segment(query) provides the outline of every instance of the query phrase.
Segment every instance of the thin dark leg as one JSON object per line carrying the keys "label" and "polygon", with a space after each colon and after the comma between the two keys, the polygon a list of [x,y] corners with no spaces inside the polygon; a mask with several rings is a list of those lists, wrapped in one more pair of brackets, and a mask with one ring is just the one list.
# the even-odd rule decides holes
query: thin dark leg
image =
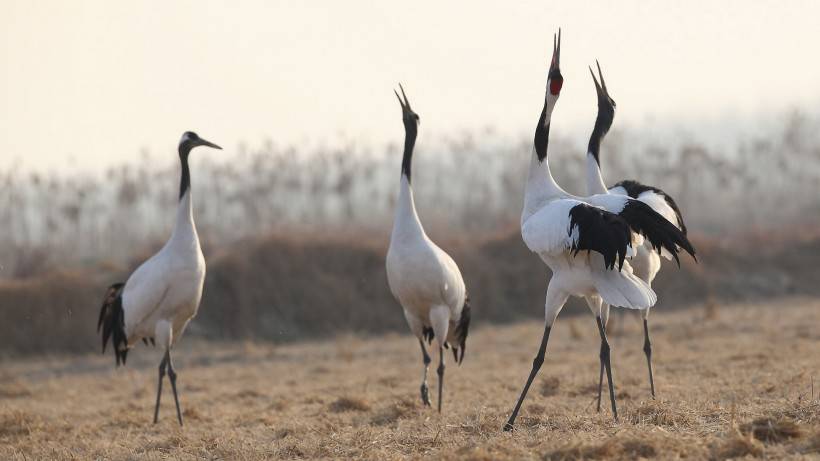
{"label": "thin dark leg", "polygon": [[437,369],[438,379],[438,412],[441,413],[442,407],[443,384],[444,382],[444,369],[445,371],[444,359],[443,346],[439,346],[440,363]]}
{"label": "thin dark leg", "polygon": [[600,362],[599,381],[598,391],[597,398],[597,412],[601,412],[601,407],[602,389],[605,367],[603,359],[604,349],[604,343],[602,340],[601,345],[601,349],[599,353]]}
{"label": "thin dark leg", "polygon": [[607,340],[601,317],[599,316],[597,320],[598,327],[602,342],[601,359],[604,363],[608,381],[610,397],[614,419],[618,420],[613,380],[611,367],[610,352],[610,347]]}
{"label": "thin dark leg", "polygon": [[420,338],[419,342],[423,355],[423,360],[424,366],[423,377],[420,390],[421,392],[421,397],[423,404],[427,406],[431,406],[431,403],[429,399],[429,391],[427,383],[427,375],[429,364],[431,363],[431,359],[428,354],[423,342]]}
{"label": "thin dark leg", "polygon": [[166,352],[167,361],[168,365],[168,373],[172,388],[178,419],[180,426],[182,426],[183,422],[181,412],[176,385],[176,379],[177,375],[173,367],[172,361],[170,355],[170,348]]}
{"label": "thin dark leg", "polygon": [[158,414],[160,403],[162,384],[166,372],[167,358],[166,354],[161,361],[159,367],[159,374],[157,395],[154,416],[154,424],[158,423]]}
{"label": "thin dark leg", "polygon": [[516,405],[512,413],[504,427],[504,431],[511,431],[514,426],[515,420],[531,385],[535,377],[544,361],[545,353],[551,329],[551,325],[546,325],[538,353],[533,360],[533,365],[529,376],[524,388],[521,393]]}
{"label": "thin dark leg", "polygon": [[648,319],[644,319],[643,324],[644,324],[645,340],[643,349],[646,355],[648,367],[650,384],[651,388],[651,393],[653,400],[655,397],[655,388],[653,376],[653,371],[651,358],[652,352],[648,326]]}
{"label": "thin dark leg", "polygon": [[[602,388],[605,369],[605,365],[603,360],[604,350],[604,341],[601,341],[601,348],[599,353],[600,363],[599,378],[599,382],[597,400],[597,412],[601,411]],[[606,332],[606,325],[604,325],[604,329]]]}

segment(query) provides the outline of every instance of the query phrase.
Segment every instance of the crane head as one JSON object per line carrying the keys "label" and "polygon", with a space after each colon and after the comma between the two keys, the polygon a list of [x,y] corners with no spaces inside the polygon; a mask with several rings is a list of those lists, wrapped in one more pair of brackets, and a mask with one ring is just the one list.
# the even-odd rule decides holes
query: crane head
{"label": "crane head", "polygon": [[600,81],[596,77],[591,67],[589,69],[595,85],[598,101],[599,113],[608,116],[611,124],[611,120],[614,116],[616,105],[615,101],[610,97],[602,74],[601,67],[596,59],[596,64]]}
{"label": "crane head", "polygon": [[221,147],[202,138],[192,131],[186,131],[180,139],[179,148],[180,155],[184,154],[187,155],[194,148],[200,146],[205,146],[221,150]]}
{"label": "crane head", "polygon": [[557,98],[559,96],[563,83],[563,77],[560,71],[560,57],[561,35],[560,27],[558,34],[554,36],[554,41],[553,54],[548,75],[548,88],[549,94]]}
{"label": "crane head", "polygon": [[[403,121],[406,130],[413,132],[416,132],[420,123],[420,117],[412,109],[401,84],[399,84],[401,91],[401,96],[394,90],[402,109]],[[403,96],[404,100],[401,100]]]}

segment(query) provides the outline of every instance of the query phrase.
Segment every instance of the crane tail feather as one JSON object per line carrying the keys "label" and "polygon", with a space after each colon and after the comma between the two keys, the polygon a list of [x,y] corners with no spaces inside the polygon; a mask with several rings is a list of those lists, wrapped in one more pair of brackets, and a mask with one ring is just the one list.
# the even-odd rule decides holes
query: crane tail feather
{"label": "crane tail feather", "polygon": [[456,342],[454,349],[454,354],[457,354],[460,350],[460,355],[456,356],[456,360],[459,365],[462,363],[466,349],[466,341],[468,334],[471,318],[471,307],[469,295],[465,293],[465,300],[462,308],[461,315],[457,324],[455,332]]}
{"label": "crane tail feather", "polygon": [[103,300],[98,321],[97,329],[98,333],[102,328],[102,352],[104,353],[109,340],[112,340],[115,355],[116,365],[125,365],[127,357],[128,347],[127,337],[125,332],[124,313],[122,303],[122,292],[124,287],[124,283],[115,283],[109,287]]}

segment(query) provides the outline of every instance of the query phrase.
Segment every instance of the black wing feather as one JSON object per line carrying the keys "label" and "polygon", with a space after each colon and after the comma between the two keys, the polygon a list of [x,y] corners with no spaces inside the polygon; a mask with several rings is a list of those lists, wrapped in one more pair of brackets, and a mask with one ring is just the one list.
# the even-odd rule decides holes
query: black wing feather
{"label": "black wing feather", "polygon": [[571,247],[574,256],[583,250],[599,252],[604,258],[605,268],[613,270],[617,261],[619,271],[622,267],[627,253],[627,248],[631,242],[631,228],[624,218],[600,208],[586,204],[579,204],[569,210],[570,223],[568,231],[570,236],[577,227],[578,237]]}
{"label": "black wing feather", "polygon": [[695,250],[683,231],[654,210],[648,204],[631,198],[619,214],[635,232],[639,233],[647,239],[655,250],[659,251],[663,248],[671,253],[679,266],[680,262],[677,254],[681,248],[695,258]]}
{"label": "black wing feather", "polygon": [[675,201],[671,196],[660,189],[652,186],[646,185],[634,180],[625,180],[616,184],[612,187],[623,187],[629,197],[636,199],[643,193],[649,191],[662,196],[675,213],[677,218],[678,224],[684,235],[687,235],[688,231],[683,219],[680,209]]}
{"label": "black wing feather", "polygon": [[124,287],[124,283],[115,283],[109,287],[104,298],[100,312],[97,328],[98,333],[102,327],[102,351],[104,354],[109,339],[112,339],[116,363],[118,367],[121,363],[125,365],[128,351],[127,346],[127,337],[125,332],[124,313],[122,303],[122,292]]}
{"label": "black wing feather", "polygon": [[466,342],[471,320],[471,308],[469,295],[465,293],[465,302],[462,309],[460,317],[455,330],[456,346],[453,347],[453,352],[456,360],[459,365],[462,363],[466,349]]}

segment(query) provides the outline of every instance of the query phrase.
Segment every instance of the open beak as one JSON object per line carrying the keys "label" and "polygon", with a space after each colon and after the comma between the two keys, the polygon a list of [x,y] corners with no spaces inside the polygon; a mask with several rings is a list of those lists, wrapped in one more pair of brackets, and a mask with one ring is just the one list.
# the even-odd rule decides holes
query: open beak
{"label": "open beak", "polygon": [[603,101],[610,105],[614,105],[614,102],[609,95],[602,73],[600,65],[596,59],[596,64],[598,71],[598,77],[597,79],[591,67],[589,69],[596,87],[596,91],[598,96],[599,102]]}
{"label": "open beak", "polygon": [[403,115],[407,116],[409,114],[416,119],[416,123],[420,124],[420,120],[417,114],[414,113],[406,96],[403,86],[399,82],[399,86],[401,91],[401,97],[398,92],[394,90],[394,92],[402,108]]}
{"label": "open beak", "polygon": [[598,70],[598,74],[600,79],[600,84],[591,67],[589,69],[594,81],[597,93],[599,97],[604,96],[609,97],[608,93],[602,73],[600,65],[596,59],[596,65]]}
{"label": "open beak", "polygon": [[[593,70],[592,69],[590,65],[589,70],[593,79],[597,94],[599,99],[603,96],[603,90],[596,77]],[[599,68],[599,74],[600,72],[600,66]]]}
{"label": "open beak", "polygon": [[561,35],[561,30],[559,27],[559,31],[557,35],[558,36],[554,35],[554,49],[553,56],[550,67],[550,73],[554,70],[560,70],[560,57]]}
{"label": "open beak", "polygon": [[199,141],[199,145],[210,147],[216,149],[221,150],[223,149],[219,146],[204,139],[200,138]]}
{"label": "open beak", "polygon": [[[398,92],[394,91],[400,103],[403,110],[411,111],[411,108],[402,85],[399,82],[399,86],[401,90],[401,95],[402,97],[399,96]],[[402,98],[403,96],[404,100],[402,102]]]}

